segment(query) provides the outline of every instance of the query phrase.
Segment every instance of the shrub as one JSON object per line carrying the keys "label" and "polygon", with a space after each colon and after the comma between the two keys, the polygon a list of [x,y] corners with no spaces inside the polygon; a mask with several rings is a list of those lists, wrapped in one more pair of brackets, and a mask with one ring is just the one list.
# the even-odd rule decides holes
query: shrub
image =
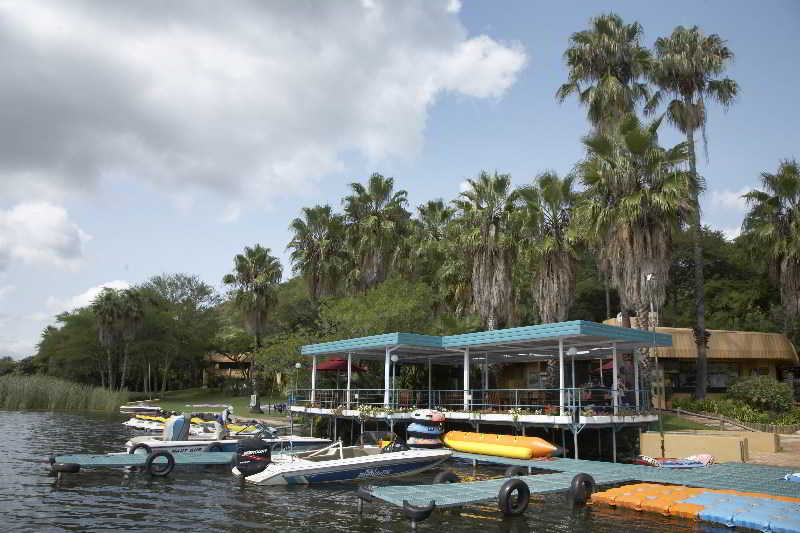
{"label": "shrub", "polygon": [[789,412],[793,406],[792,392],[789,386],[768,376],[755,376],[741,379],[728,388],[727,397],[744,402],[751,407],[758,410],[774,411],[780,413]]}
{"label": "shrub", "polygon": [[7,375],[0,378],[0,408],[6,409],[89,410],[116,411],[128,398],[128,391],[112,391],[99,387],[94,387],[51,377],[35,375],[27,376]]}

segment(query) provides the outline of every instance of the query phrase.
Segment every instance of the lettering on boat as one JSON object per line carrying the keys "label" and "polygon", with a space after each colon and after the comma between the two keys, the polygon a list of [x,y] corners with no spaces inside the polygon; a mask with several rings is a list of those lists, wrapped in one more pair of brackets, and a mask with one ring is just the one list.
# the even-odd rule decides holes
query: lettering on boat
{"label": "lettering on boat", "polygon": [[392,471],[389,469],[379,470],[381,469],[367,469],[360,473],[356,477],[356,479],[377,477],[388,476],[392,475]]}

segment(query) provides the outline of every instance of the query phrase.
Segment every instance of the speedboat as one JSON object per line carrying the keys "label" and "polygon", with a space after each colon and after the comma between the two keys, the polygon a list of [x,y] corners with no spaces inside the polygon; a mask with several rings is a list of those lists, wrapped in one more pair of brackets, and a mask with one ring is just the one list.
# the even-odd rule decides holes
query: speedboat
{"label": "speedboat", "polygon": [[239,477],[243,475],[246,482],[262,485],[281,485],[332,482],[361,481],[413,475],[435,467],[451,457],[452,451],[445,449],[411,449],[391,443],[384,446],[343,446],[340,440],[321,450],[298,453],[273,455],[269,461],[262,461],[262,465],[257,472],[244,474],[237,465],[232,472]]}
{"label": "speedboat", "polygon": [[[143,436],[133,437],[125,443],[126,453],[150,453],[158,451],[167,451],[171,453],[185,453],[218,451],[231,452],[237,452],[243,439],[241,435],[237,435],[233,438],[229,437],[220,424],[216,423],[217,431],[213,433],[208,433],[205,438],[190,434],[191,422],[187,415],[171,417],[164,426],[162,436]],[[244,440],[257,440],[271,451],[279,452],[284,451],[303,451],[314,450],[325,447],[331,443],[330,439],[289,435],[278,435],[278,430],[274,428],[258,425],[258,432],[248,434]]]}

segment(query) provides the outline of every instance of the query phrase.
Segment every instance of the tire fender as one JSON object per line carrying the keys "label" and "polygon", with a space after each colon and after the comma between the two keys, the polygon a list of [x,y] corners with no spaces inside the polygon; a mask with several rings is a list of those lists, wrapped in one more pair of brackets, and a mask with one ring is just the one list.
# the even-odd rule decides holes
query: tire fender
{"label": "tire fender", "polygon": [[427,505],[412,505],[407,500],[403,500],[403,509],[404,513],[413,523],[422,521],[428,518],[435,509],[436,507],[435,501],[431,500]]}
{"label": "tire fender", "polygon": [[584,473],[580,473],[574,476],[567,494],[567,498],[570,503],[582,505],[588,502],[595,488],[595,481],[591,475]]}
{"label": "tire fender", "polygon": [[[501,487],[498,492],[498,506],[501,512],[507,516],[514,516],[523,514],[528,506],[530,498],[530,490],[528,484],[519,479],[513,478],[506,481]],[[517,495],[517,501],[513,502],[513,496],[516,491]]]}
{"label": "tire fender", "polygon": [[129,454],[134,454],[137,450],[141,449],[145,450],[145,453],[149,455],[152,454],[152,448],[148,445],[145,443],[137,443],[129,450]]}
{"label": "tire fender", "polygon": [[504,471],[504,476],[507,477],[523,476],[528,475],[528,470],[526,467],[518,466],[510,466]]}
{"label": "tire fender", "polygon": [[[147,456],[144,467],[148,474],[155,477],[165,477],[171,473],[175,466],[175,458],[169,451],[158,451]],[[159,464],[155,464],[154,460],[160,457],[165,457],[168,463],[163,467]]]}
{"label": "tire fender", "polygon": [[458,476],[454,472],[450,471],[442,471],[435,476],[433,480],[433,484],[450,483],[458,483],[460,480]]}

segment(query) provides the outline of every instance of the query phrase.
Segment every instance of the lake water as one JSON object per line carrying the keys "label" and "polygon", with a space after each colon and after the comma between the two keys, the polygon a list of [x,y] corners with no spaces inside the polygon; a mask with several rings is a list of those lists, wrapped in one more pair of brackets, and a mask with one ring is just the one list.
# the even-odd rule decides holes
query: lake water
{"label": "lake water", "polygon": [[[410,532],[410,523],[396,507],[381,503],[366,504],[364,515],[359,517],[352,484],[283,488],[242,485],[227,471],[191,472],[176,468],[169,477],[152,479],[148,476],[116,469],[84,470],[78,474],[68,476],[57,486],[44,460],[51,454],[78,453],[101,453],[121,450],[130,433],[120,424],[124,417],[80,413],[17,412],[0,411],[0,531],[48,532],[53,531],[178,531],[182,532],[213,531],[242,533],[261,531],[300,532],[324,531],[381,532]],[[678,519],[671,519],[651,514],[593,506],[570,511],[562,494],[534,498],[524,516],[505,520],[492,503],[436,512],[418,527],[419,532],[611,532],[656,531],[687,532],[691,531],[726,532],[730,530]],[[421,484],[430,483],[436,471],[430,471],[415,477],[387,482]],[[477,477],[497,477],[503,470],[479,465]],[[465,478],[476,476],[471,467],[456,465],[446,467]]]}

